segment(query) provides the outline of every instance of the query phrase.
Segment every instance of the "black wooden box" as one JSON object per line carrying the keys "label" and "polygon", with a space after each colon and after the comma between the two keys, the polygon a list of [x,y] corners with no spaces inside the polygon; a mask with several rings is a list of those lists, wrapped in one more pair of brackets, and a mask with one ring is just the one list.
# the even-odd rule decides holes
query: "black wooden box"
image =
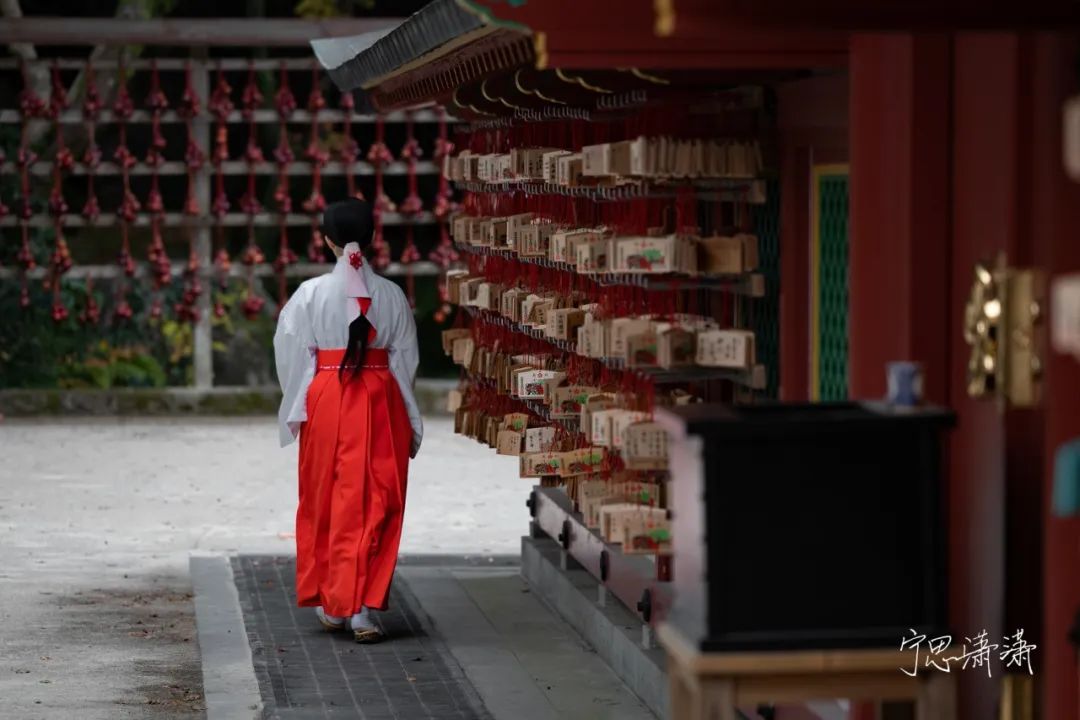
{"label": "black wooden box", "polygon": [[672,511],[674,604],[667,620],[705,651],[898,647],[913,629],[932,638],[946,631],[946,537],[941,443],[954,415],[941,409],[894,410],[884,405],[845,403],[841,404],[781,404],[740,407],[697,405],[657,411],[658,420],[669,429],[672,469],[669,496]]}

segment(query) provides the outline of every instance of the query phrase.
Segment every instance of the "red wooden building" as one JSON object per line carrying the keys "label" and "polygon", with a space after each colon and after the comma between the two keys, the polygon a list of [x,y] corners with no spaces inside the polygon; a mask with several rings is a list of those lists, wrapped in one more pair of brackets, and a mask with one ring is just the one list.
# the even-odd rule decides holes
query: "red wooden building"
{"label": "red wooden building", "polygon": [[[779,398],[791,402],[840,394],[859,399],[884,396],[886,362],[909,359],[924,364],[926,400],[954,409],[959,420],[947,447],[950,623],[960,636],[981,632],[997,638],[1020,629],[1035,644],[1037,716],[1050,720],[1080,718],[1077,647],[1068,639],[1080,612],[1080,518],[1055,516],[1050,506],[1055,453],[1063,443],[1080,435],[1080,361],[1039,344],[1041,399],[1027,408],[969,396],[965,310],[977,262],[992,262],[1003,252],[1009,267],[1038,268],[1050,284],[1058,275],[1080,271],[1080,184],[1066,177],[1063,155],[1063,106],[1080,88],[1080,10],[1072,3],[1044,1],[1015,6],[964,2],[794,2],[790,0],[670,0],[614,2],[477,0],[459,3],[471,19],[460,28],[450,23],[416,64],[378,66],[378,57],[330,71],[342,83],[366,87],[380,110],[429,101],[445,102],[457,115],[483,109],[484,97],[471,91],[469,83],[500,67],[532,66],[519,76],[529,90],[544,92],[543,70],[574,70],[579,80],[622,67],[684,72],[685,81],[716,85],[766,83],[776,90],[780,193]],[[1014,683],[968,671],[960,676],[960,716],[973,720],[992,718]],[[840,341],[824,332],[838,321],[824,316],[822,303],[840,303]],[[839,260],[821,258],[825,241],[843,249]],[[843,291],[825,297],[838,282]]]}

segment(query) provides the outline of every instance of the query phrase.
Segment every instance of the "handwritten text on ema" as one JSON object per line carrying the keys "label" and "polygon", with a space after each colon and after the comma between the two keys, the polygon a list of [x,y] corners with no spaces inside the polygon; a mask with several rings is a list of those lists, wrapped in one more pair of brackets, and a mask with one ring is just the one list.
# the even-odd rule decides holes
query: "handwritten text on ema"
{"label": "handwritten text on ema", "polygon": [[953,663],[960,664],[962,670],[984,668],[988,676],[992,676],[991,663],[992,656],[996,655],[1005,668],[1026,668],[1029,675],[1033,675],[1031,655],[1037,646],[1029,643],[1023,637],[1025,631],[1019,630],[1011,636],[1004,637],[1002,643],[990,643],[985,629],[973,638],[965,637],[965,644],[957,654],[949,656],[947,652],[952,644],[952,637],[947,635],[930,639],[912,629],[910,637],[902,640],[900,650],[915,650],[915,664],[912,670],[901,668],[904,673],[912,677],[916,676],[920,667],[919,658],[921,649],[925,642],[927,652],[922,667],[931,668],[948,673],[952,668]]}

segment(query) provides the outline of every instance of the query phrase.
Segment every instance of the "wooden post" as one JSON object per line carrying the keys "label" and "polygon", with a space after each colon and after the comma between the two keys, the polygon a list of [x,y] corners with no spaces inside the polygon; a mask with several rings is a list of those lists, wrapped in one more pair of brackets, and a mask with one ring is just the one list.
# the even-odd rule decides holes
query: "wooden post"
{"label": "wooden post", "polygon": [[[210,389],[213,385],[213,363],[212,332],[213,310],[211,299],[211,286],[213,281],[211,229],[207,223],[203,222],[196,225],[196,250],[203,280],[203,291],[198,299],[199,320],[194,327],[194,384],[197,389]],[[205,48],[195,49],[196,58],[192,63],[192,77],[193,89],[204,104],[209,100],[210,70]],[[205,218],[209,213],[212,200],[209,164],[205,163],[195,176],[195,192],[199,202],[201,215]],[[195,140],[209,157],[210,149],[210,121],[208,113],[199,113],[192,121],[192,131]]]}

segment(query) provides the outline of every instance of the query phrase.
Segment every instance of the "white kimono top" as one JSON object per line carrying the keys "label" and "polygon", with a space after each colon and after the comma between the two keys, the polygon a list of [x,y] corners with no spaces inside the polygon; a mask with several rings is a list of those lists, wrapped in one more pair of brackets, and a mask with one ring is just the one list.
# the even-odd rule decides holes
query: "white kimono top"
{"label": "white kimono top", "polygon": [[371,303],[366,315],[377,334],[369,347],[388,349],[390,370],[399,385],[413,431],[412,456],[419,450],[423,432],[421,416],[414,392],[415,377],[419,361],[417,335],[413,311],[404,293],[398,285],[374,272],[366,260],[358,269],[349,264],[351,254],[360,250],[356,243],[349,243],[331,272],[302,283],[280,312],[274,340],[277,373],[283,394],[279,415],[280,440],[283,447],[294,441],[306,417],[306,396],[316,370],[318,349],[342,349],[347,345],[349,324],[361,313],[356,298],[371,298]]}

